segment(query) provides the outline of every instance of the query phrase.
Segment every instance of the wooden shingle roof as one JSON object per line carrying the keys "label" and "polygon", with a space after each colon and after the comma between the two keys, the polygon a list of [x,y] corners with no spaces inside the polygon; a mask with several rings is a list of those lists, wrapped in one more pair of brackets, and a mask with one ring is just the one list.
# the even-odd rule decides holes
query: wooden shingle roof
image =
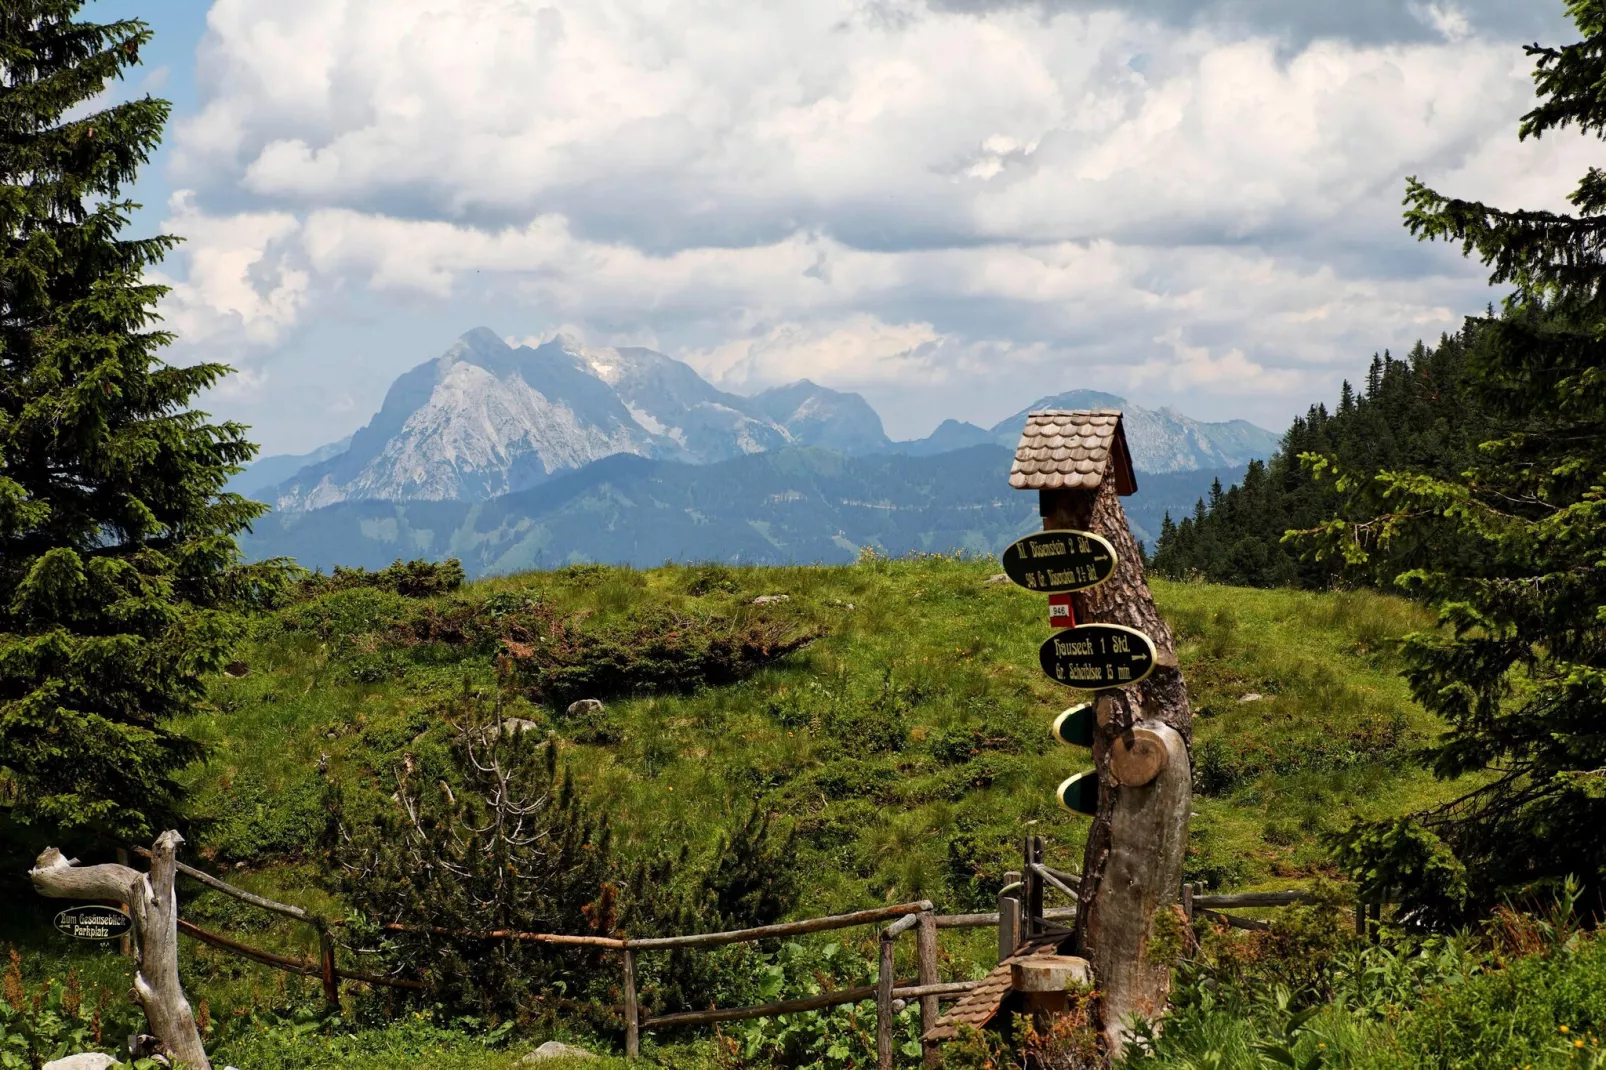
{"label": "wooden shingle roof", "polygon": [[1030,413],[1011,468],[1010,485],[1017,489],[1097,489],[1107,473],[1113,473],[1118,494],[1127,495],[1135,492],[1136,484],[1122,425],[1120,410],[1047,410]]}

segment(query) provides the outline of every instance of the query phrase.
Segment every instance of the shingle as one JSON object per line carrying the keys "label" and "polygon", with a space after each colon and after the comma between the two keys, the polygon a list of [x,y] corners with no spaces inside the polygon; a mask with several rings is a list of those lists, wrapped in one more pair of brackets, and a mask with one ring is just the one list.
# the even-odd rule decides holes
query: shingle
{"label": "shingle", "polygon": [[1030,413],[1017,448],[1015,463],[1011,471],[1011,485],[1021,489],[1094,488],[1100,485],[1110,464],[1114,442],[1121,433],[1121,413],[1116,410],[1045,410]]}

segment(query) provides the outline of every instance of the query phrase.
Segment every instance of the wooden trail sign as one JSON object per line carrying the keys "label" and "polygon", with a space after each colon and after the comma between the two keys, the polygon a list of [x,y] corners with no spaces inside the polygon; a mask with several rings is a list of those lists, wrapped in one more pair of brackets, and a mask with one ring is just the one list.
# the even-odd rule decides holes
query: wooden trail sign
{"label": "wooden trail sign", "polygon": [[132,930],[132,919],[128,914],[117,908],[95,904],[70,907],[58,913],[53,921],[57,930],[76,939],[97,940],[115,940]]}
{"label": "wooden trail sign", "polygon": [[1095,816],[1098,810],[1099,790],[1098,776],[1095,770],[1073,775],[1061,783],[1056,790],[1056,797],[1062,807],[1068,810],[1090,816]]}
{"label": "wooden trail sign", "polygon": [[[1060,785],[1059,796],[1096,783],[1096,812],[1087,839],[1074,938],[1060,949],[1089,959],[1100,996],[1099,1016],[1109,1056],[1119,1061],[1133,1016],[1154,1020],[1164,1016],[1173,965],[1156,945],[1156,919],[1178,907],[1191,801],[1190,761],[1191,711],[1170,630],[1156,608],[1119,497],[1137,490],[1119,411],[1113,410],[1048,410],[1029,414],[1010,472],[1011,487],[1038,492],[1044,532],[1030,538],[1054,541],[1058,532],[1083,532],[1100,537],[1113,550],[1111,572],[1099,583],[1068,588],[1078,626],[1057,636],[1072,636],[1088,627],[1121,626],[1129,636],[1141,635],[1148,663],[1129,662],[1130,681],[1065,682],[1093,689],[1091,743],[1094,770]],[[1066,674],[1083,654],[1063,654]]]}
{"label": "wooden trail sign", "polygon": [[1045,674],[1065,685],[1090,690],[1133,685],[1145,679],[1155,668],[1157,655],[1153,641],[1142,632],[1121,625],[1109,624],[1084,624],[1057,632],[1042,644],[1039,652],[1040,664]]}
{"label": "wooden trail sign", "polygon": [[1051,733],[1058,742],[1073,746],[1091,747],[1094,741],[1095,729],[1094,710],[1092,704],[1084,703],[1065,710],[1052,722]]}
{"label": "wooden trail sign", "polygon": [[1014,583],[1028,589],[1045,593],[1065,593],[1089,589],[1105,582],[1114,574],[1118,561],[1117,553],[1108,540],[1093,532],[1077,530],[1051,530],[1026,536],[1004,550],[1001,560],[1004,571]]}

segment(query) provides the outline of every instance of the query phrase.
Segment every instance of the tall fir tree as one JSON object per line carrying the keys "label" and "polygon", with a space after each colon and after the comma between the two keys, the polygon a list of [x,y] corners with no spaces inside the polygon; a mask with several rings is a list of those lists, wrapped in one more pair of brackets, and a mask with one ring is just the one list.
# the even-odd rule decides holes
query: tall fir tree
{"label": "tall fir tree", "polygon": [[[1417,237],[1458,243],[1492,269],[1491,283],[1513,288],[1502,313],[1482,321],[1465,360],[1468,387],[1493,429],[1454,478],[1410,464],[1363,479],[1340,478],[1364,524],[1336,520],[1323,530],[1330,552],[1417,562],[1398,579],[1437,605],[1443,628],[1408,637],[1404,650],[1412,693],[1450,727],[1429,753],[1433,770],[1448,778],[1472,772],[1485,781],[1477,790],[1415,821],[1355,828],[1340,841],[1341,854],[1376,899],[1409,890],[1429,904],[1452,908],[1463,891],[1473,907],[1573,875],[1585,881],[1598,910],[1606,903],[1606,404],[1606,173],[1593,167],[1570,195],[1575,214],[1507,210],[1447,197],[1413,179],[1408,186],[1406,222]],[[1576,126],[1581,133],[1606,136],[1606,0],[1572,0],[1567,7],[1584,40],[1560,48],[1530,46],[1540,103],[1521,120],[1523,139]]]}
{"label": "tall fir tree", "polygon": [[242,566],[234,537],[266,508],[222,490],[226,481],[255,451],[237,423],[214,424],[187,405],[230,370],[219,363],[169,366],[158,355],[172,335],[153,327],[162,290],[142,274],[175,245],[175,237],[123,238],[133,205],[121,196],[159,141],[170,106],[147,96],[88,113],[82,110],[137,61],[151,32],[138,20],[98,24],[77,20],[81,0],[8,0],[0,6],[0,807],[11,824],[33,824],[30,840],[82,831],[141,837],[172,817],[179,792],[175,775],[200,749],[169,726],[170,718],[192,708],[203,692],[203,676],[226,661],[238,619],[229,611],[268,596],[286,575],[286,563]]}

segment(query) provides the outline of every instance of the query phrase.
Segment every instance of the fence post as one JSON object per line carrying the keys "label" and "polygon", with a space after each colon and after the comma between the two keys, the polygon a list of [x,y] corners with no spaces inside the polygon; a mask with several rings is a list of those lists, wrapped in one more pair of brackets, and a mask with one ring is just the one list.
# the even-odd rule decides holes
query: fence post
{"label": "fence post", "polygon": [[1355,906],[1355,929],[1357,937],[1364,938],[1367,934],[1367,908],[1365,902],[1358,899]]}
{"label": "fence post", "polygon": [[1194,918],[1194,885],[1190,882],[1185,882],[1182,887],[1181,905],[1186,919],[1191,925]]}
{"label": "fence post", "polygon": [[335,960],[335,945],[327,923],[319,918],[317,925],[320,948],[320,971],[325,1002],[331,1007],[338,1009],[340,1005],[338,981]]}
{"label": "fence post", "polygon": [[999,963],[1012,957],[1021,940],[1022,909],[1020,900],[1011,896],[1001,895],[997,898],[999,919],[998,928],[998,943]]}
{"label": "fence post", "polygon": [[[134,955],[133,943],[130,933],[126,933],[118,938],[119,953],[123,957],[131,959]],[[128,850],[120,846],[115,849],[115,860],[117,864],[126,867],[130,865],[130,858]],[[119,902],[118,907],[124,911],[129,913],[130,907],[127,902]]]}
{"label": "fence post", "polygon": [[637,998],[635,960],[633,951],[627,947],[623,952],[623,971],[625,1034],[625,1052],[627,1060],[638,1058],[640,1053],[639,1030],[639,1010]]}
{"label": "fence post", "polygon": [[[927,909],[920,914],[917,930],[918,984],[922,986],[938,984],[938,945],[935,912]],[[922,1037],[935,1026],[939,1017],[939,1001],[936,994],[920,996],[920,1028]],[[922,1039],[925,1064],[935,1067],[941,1059],[936,1045]]]}
{"label": "fence post", "polygon": [[893,1062],[892,1042],[893,1038],[893,1024],[892,993],[894,985],[894,936],[883,930],[880,937],[880,949],[876,999],[877,1028],[876,1035],[878,1070],[891,1070]]}

